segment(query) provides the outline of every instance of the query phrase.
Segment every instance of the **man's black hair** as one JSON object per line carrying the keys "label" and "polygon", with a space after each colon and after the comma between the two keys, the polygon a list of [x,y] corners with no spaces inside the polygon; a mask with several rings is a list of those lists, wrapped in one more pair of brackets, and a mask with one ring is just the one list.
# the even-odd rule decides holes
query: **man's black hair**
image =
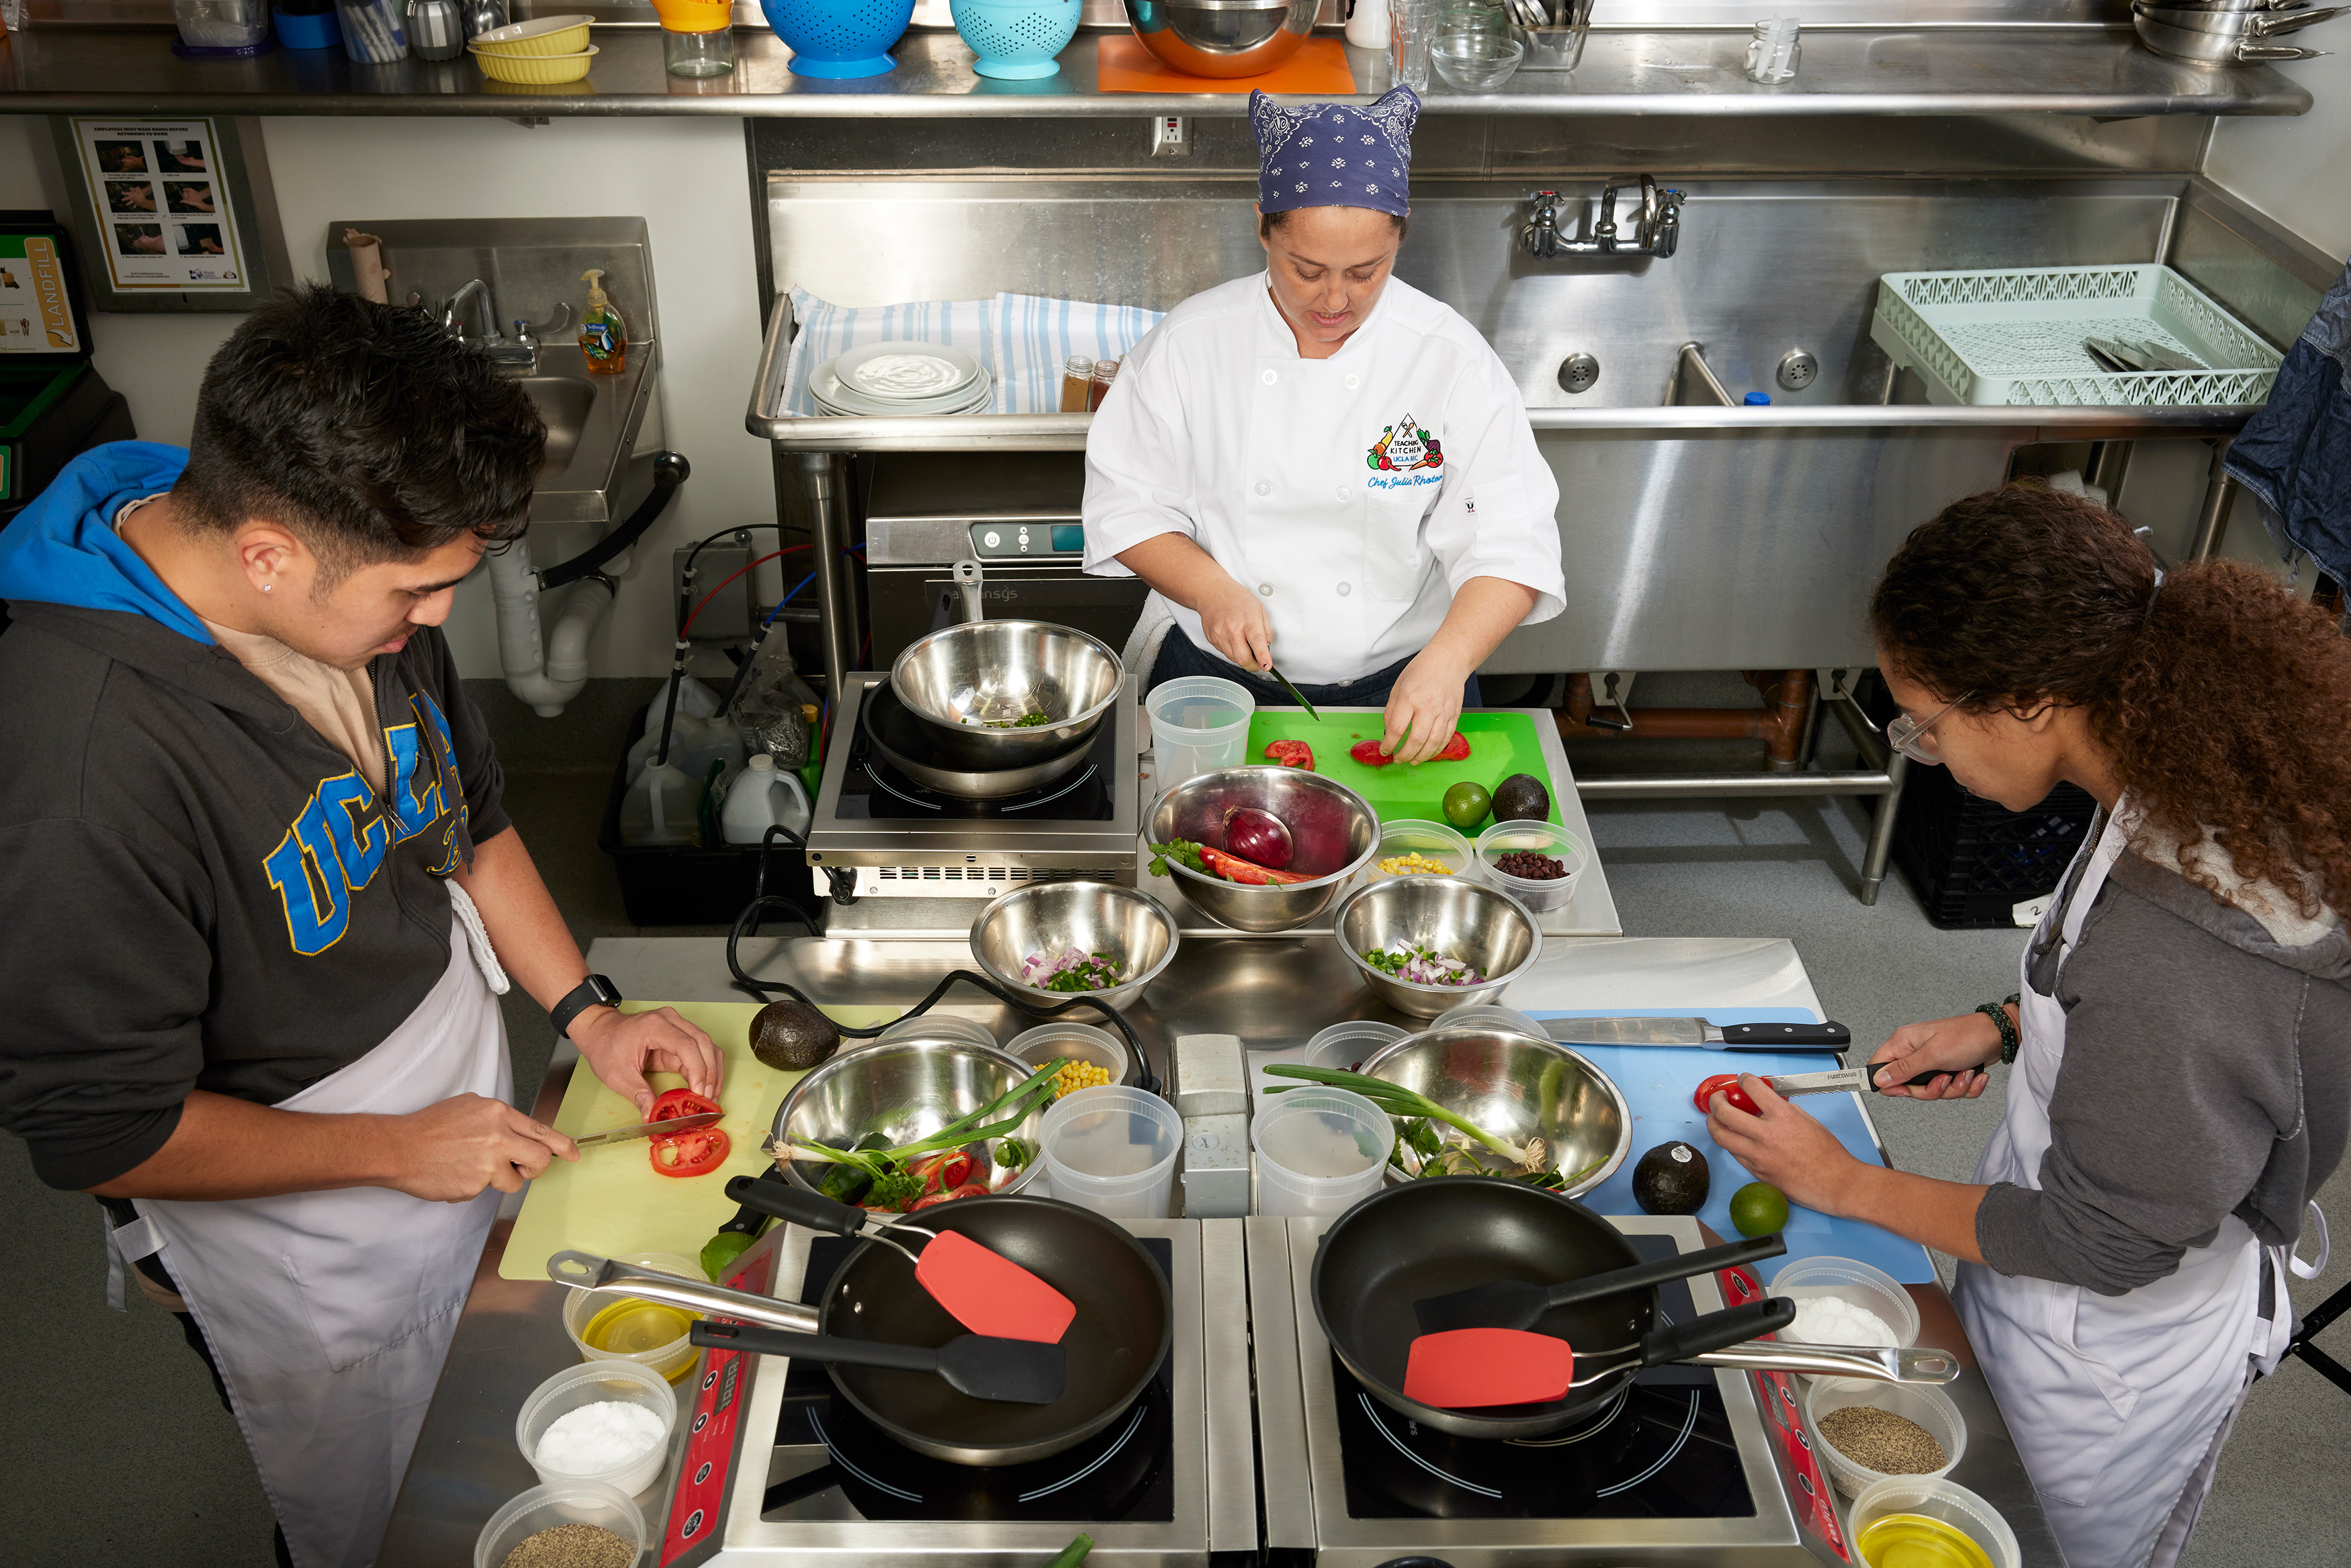
{"label": "man's black hair", "polygon": [[199,392],[188,464],[171,493],[191,525],[225,531],[259,517],[288,528],[319,556],[329,582],[360,566],[419,556],[469,534],[495,542],[521,534],[546,440],[546,428],[526,391],[423,313],[310,285],[287,291],[247,317],[211,359]]}

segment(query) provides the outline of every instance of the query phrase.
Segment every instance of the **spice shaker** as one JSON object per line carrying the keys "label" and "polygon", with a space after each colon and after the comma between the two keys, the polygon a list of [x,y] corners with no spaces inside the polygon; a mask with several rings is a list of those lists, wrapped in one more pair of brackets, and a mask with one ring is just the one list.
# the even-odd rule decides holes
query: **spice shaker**
{"label": "spice shaker", "polygon": [[1114,358],[1107,358],[1095,361],[1090,384],[1086,407],[1089,412],[1098,409],[1119,373],[1120,360]]}
{"label": "spice shaker", "polygon": [[1084,355],[1073,354],[1065,358],[1060,404],[1060,412],[1081,412],[1087,410],[1090,385],[1094,367],[1092,358]]}

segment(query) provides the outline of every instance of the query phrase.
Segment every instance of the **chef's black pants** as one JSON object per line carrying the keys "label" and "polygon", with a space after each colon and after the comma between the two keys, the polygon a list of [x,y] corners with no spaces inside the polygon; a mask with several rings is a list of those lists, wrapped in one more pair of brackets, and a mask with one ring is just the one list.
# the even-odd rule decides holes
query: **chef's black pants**
{"label": "chef's black pants", "polygon": [[[1149,676],[1145,691],[1177,678],[1206,676],[1234,681],[1249,692],[1259,706],[1295,706],[1288,693],[1269,676],[1242,669],[1195,645],[1179,624],[1169,627]],[[1298,685],[1299,693],[1315,707],[1385,707],[1395,684],[1414,656],[1408,656],[1384,669],[1349,681]],[[1464,708],[1473,709],[1483,705],[1479,680],[1474,673],[1464,682]]]}

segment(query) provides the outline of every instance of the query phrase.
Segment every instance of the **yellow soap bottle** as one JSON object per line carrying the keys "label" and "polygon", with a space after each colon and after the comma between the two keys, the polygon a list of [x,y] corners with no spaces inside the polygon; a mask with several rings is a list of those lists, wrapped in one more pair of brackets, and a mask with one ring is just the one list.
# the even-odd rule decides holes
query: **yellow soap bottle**
{"label": "yellow soap bottle", "polygon": [[620,374],[625,370],[628,336],[625,320],[600,286],[603,269],[589,269],[580,275],[590,286],[578,340],[590,373]]}

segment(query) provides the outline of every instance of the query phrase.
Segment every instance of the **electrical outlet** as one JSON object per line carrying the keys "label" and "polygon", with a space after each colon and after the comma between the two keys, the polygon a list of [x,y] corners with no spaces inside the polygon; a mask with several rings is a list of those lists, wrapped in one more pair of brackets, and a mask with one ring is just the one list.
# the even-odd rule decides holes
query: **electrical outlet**
{"label": "electrical outlet", "polygon": [[1191,151],[1186,117],[1179,116],[1157,116],[1152,121],[1152,156],[1189,156]]}

